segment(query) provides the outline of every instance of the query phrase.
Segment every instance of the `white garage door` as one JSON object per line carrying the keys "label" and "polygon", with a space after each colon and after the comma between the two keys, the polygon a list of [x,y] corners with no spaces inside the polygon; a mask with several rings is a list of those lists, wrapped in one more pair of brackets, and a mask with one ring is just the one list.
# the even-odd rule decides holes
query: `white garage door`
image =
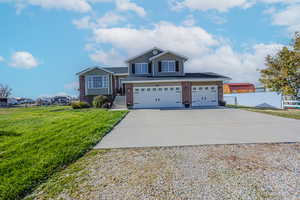
{"label": "white garage door", "polygon": [[192,86],[192,105],[193,107],[206,106],[217,106],[218,104],[218,87],[215,85],[211,85],[209,86]]}
{"label": "white garage door", "polygon": [[161,86],[157,87],[134,87],[133,90],[133,94],[134,108],[176,108],[183,107],[182,100],[182,90],[181,86]]}

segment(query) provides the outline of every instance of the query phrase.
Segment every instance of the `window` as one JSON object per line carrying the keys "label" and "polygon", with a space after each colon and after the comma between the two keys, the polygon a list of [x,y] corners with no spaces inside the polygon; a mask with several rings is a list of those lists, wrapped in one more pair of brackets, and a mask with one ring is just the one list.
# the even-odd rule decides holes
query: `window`
{"label": "window", "polygon": [[168,88],[164,88],[165,91],[168,91]]}
{"label": "window", "polygon": [[175,67],[176,65],[175,60],[165,60],[161,61],[161,71],[164,72],[175,72]]}
{"label": "window", "polygon": [[108,77],[106,76],[88,76],[87,79],[87,85],[88,89],[93,89],[108,88]]}
{"label": "window", "polygon": [[147,91],[150,91],[152,89],[148,88],[147,87]]}
{"label": "window", "polygon": [[147,74],[148,72],[148,63],[135,63],[135,73],[138,74]]}

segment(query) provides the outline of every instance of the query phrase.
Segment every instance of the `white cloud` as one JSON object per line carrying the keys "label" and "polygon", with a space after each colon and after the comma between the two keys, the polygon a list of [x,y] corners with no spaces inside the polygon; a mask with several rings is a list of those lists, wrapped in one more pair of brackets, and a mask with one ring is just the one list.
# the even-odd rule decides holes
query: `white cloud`
{"label": "white cloud", "polygon": [[192,54],[196,52],[199,53],[203,53],[209,50],[209,47],[219,44],[217,40],[203,29],[199,27],[193,26],[192,27],[176,26],[174,24],[166,22],[161,22],[148,29],[122,28],[99,28],[94,30],[94,36],[95,42],[100,43],[107,43],[112,45],[116,48],[126,49],[129,54],[133,55],[153,46],[158,46],[162,48],[171,49],[176,49],[181,52]]}
{"label": "white cloud", "polygon": [[31,5],[32,6],[39,6],[43,8],[50,9],[61,9],[79,12],[86,12],[91,11],[92,7],[91,6],[88,2],[87,0],[26,0],[22,1],[18,0],[0,0],[0,2],[11,2],[15,3],[17,10],[18,13],[22,10],[27,6]]}
{"label": "white cloud", "polygon": [[2,2],[8,3],[6,2],[15,3],[16,9],[17,9],[17,13],[19,13],[25,8],[28,6],[37,6],[48,9],[60,9],[79,12],[84,13],[88,12],[92,10],[92,4],[99,3],[115,3],[116,7],[117,10],[122,11],[132,11],[143,17],[146,16],[146,11],[140,6],[135,3],[134,3],[129,0],[0,0],[0,4]]}
{"label": "white cloud", "polygon": [[0,58],[0,62],[4,61],[4,59],[1,55]]}
{"label": "white cloud", "polygon": [[172,7],[172,8],[176,10],[177,9],[188,8],[192,10],[198,10],[203,11],[212,10],[216,10],[221,12],[225,12],[232,8],[236,7],[240,7],[247,8],[250,6],[251,6],[252,2],[245,0],[208,0],[210,1],[204,0],[184,0],[182,1],[174,1]]}
{"label": "white cloud", "polygon": [[[123,62],[127,58],[138,54],[155,46],[159,47],[163,49],[168,49],[179,53],[188,56],[189,60],[186,64],[186,72],[205,72],[209,71],[230,76],[236,81],[244,81],[257,82],[259,75],[257,69],[263,68],[265,56],[274,52],[282,46],[278,44],[256,44],[243,53],[238,52],[233,49],[228,41],[210,34],[200,27],[194,26],[177,26],[171,23],[165,22],[160,22],[153,27],[147,28],[98,28],[94,30],[94,36],[95,44],[100,45],[107,44],[113,47],[110,51],[97,51],[91,55],[91,59],[99,63],[116,65],[120,62]],[[125,52],[126,56],[120,53]],[[94,50],[93,46],[90,50]]]}
{"label": "white cloud", "polygon": [[104,65],[117,66],[124,66],[124,64],[125,58],[118,53],[115,49],[112,49],[108,51],[98,50],[95,51],[95,52],[90,55],[91,60],[92,60],[97,63]]}
{"label": "white cloud", "polygon": [[11,62],[9,64],[10,66],[18,68],[30,69],[38,66],[39,64],[39,63],[36,58],[34,58],[32,54],[28,52],[24,51],[20,51],[13,53],[13,55],[11,57]]}
{"label": "white cloud", "polygon": [[129,1],[131,0],[115,0],[116,6],[118,10],[125,11],[133,11],[137,13],[139,15],[143,17],[146,16],[146,12],[143,8],[132,2]]}
{"label": "white cloud", "polygon": [[72,23],[79,29],[87,29],[94,28],[96,24],[91,21],[91,17],[89,16],[84,16],[86,17],[81,17],[83,18],[73,20]]}
{"label": "white cloud", "polygon": [[94,19],[90,16],[85,16],[79,19],[76,19],[72,21],[75,26],[79,29],[93,29],[101,27],[110,27],[116,25],[117,25],[121,22],[127,21],[125,17],[120,15],[113,12],[107,12],[106,14],[99,18]]}
{"label": "white cloud", "polygon": [[187,70],[194,72],[199,71],[211,71],[223,74],[232,77],[234,81],[251,82],[257,83],[259,75],[259,70],[265,67],[264,63],[266,55],[273,54],[277,52],[283,45],[277,44],[257,44],[253,46],[250,50],[244,53],[239,53],[234,51],[230,45],[226,44],[221,46],[207,55],[201,55],[192,59],[187,66]]}
{"label": "white cloud", "polygon": [[188,26],[194,26],[196,22],[195,17],[194,19],[193,15],[188,15],[184,21],[182,23],[183,25]]}
{"label": "white cloud", "polygon": [[296,4],[298,5],[293,5],[289,6],[285,9],[280,11],[271,13],[272,15],[272,22],[274,25],[285,26],[286,26],[289,32],[291,32],[300,31],[300,4]]}

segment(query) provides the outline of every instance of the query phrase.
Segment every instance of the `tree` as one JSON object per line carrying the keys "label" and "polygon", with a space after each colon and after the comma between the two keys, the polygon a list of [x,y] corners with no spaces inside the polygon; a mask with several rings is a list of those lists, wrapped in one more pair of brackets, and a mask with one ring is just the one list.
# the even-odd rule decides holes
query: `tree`
{"label": "tree", "polygon": [[265,87],[282,94],[285,96],[291,96],[292,98],[296,98],[300,89],[300,35],[297,31],[293,40],[292,41],[291,45],[287,47],[283,47],[277,54],[273,56],[269,55],[266,58],[266,64],[267,68],[260,70],[261,75],[260,82],[264,84]]}
{"label": "tree", "polygon": [[7,85],[0,84],[0,97],[5,98],[9,97],[11,94],[12,89]]}

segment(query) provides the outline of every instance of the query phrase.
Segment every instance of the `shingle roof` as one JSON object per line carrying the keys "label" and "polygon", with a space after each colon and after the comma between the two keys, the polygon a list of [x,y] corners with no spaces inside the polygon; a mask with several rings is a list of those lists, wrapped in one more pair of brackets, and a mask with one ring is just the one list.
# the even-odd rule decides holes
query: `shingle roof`
{"label": "shingle roof", "polygon": [[128,67],[105,67],[103,68],[114,73],[120,74],[123,73],[128,73]]}
{"label": "shingle roof", "polygon": [[199,79],[199,81],[202,79],[210,79],[214,80],[215,79],[219,79],[230,80],[230,78],[225,76],[210,72],[205,72],[207,73],[185,73],[185,75],[183,76],[166,76],[154,77],[150,76],[148,77],[144,77],[130,76],[124,79],[123,81],[153,81],[157,80],[158,81],[160,80],[164,81],[169,80],[176,80],[195,79]]}
{"label": "shingle roof", "polygon": [[99,67],[95,66],[97,67],[90,67],[83,70],[75,74],[78,75],[83,74],[89,71],[96,69],[102,69],[108,72],[110,72],[116,74],[121,74],[128,73],[128,67]]}

